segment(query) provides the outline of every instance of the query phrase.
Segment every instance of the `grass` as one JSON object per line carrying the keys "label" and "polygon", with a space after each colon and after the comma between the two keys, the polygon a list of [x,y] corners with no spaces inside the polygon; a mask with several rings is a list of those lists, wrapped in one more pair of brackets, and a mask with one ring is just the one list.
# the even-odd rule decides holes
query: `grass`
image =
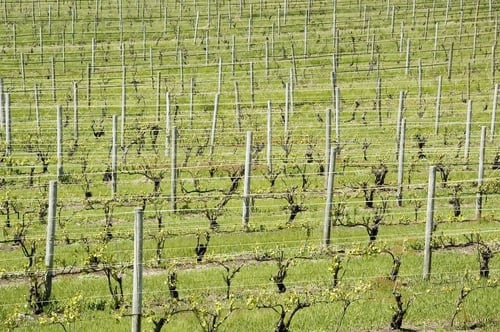
{"label": "grass", "polygon": [[[0,27],[4,37],[0,67],[3,91],[10,94],[12,153],[1,158],[0,182],[3,192],[0,211],[6,223],[8,214],[12,225],[4,227],[0,245],[0,284],[4,300],[0,306],[0,321],[18,331],[100,330],[121,331],[130,327],[133,248],[133,207],[145,206],[144,243],[144,329],[153,330],[153,322],[172,308],[166,276],[175,270],[184,312],[173,316],[164,330],[203,330],[193,313],[228,309],[221,262],[233,269],[243,263],[231,286],[237,310],[219,327],[223,331],[272,330],[279,316],[274,310],[255,307],[269,302],[289,309],[297,299],[314,305],[298,311],[290,326],[291,330],[324,331],[387,330],[395,305],[393,289],[402,293],[404,302],[413,299],[402,326],[419,330],[447,330],[477,327],[485,331],[497,331],[499,311],[492,303],[498,296],[496,254],[490,262],[490,282],[475,279],[479,272],[479,239],[498,252],[497,171],[490,166],[499,150],[488,126],[484,182],[487,186],[481,220],[475,220],[480,127],[490,125],[496,69],[491,47],[496,40],[495,3],[491,11],[486,3],[466,3],[445,9],[446,3],[411,2],[337,3],[335,24],[340,36],[336,42],[333,32],[333,2],[288,2],[286,18],[282,1],[248,2],[184,2],[171,1],[122,3],[123,27],[119,23],[119,2],[104,0],[97,2],[5,2]],[[31,272],[43,273],[47,183],[56,178],[55,105],[64,107],[64,178],[59,181],[55,262],[57,270],[87,271],[55,277],[52,301],[41,315],[31,315],[28,301]],[[331,74],[334,69],[341,103],[338,134],[332,117],[332,142],[341,148],[336,161],[334,206],[345,214],[332,228],[330,252],[322,248],[325,205],[325,109],[333,107]],[[231,184],[231,176],[245,160],[245,132],[253,132],[252,205],[249,230],[242,230],[242,181],[220,213],[217,230],[210,230],[206,213],[216,210]],[[432,275],[429,281],[422,281],[422,254],[429,166],[440,163],[452,170],[447,184],[438,176],[435,204]],[[126,67],[126,120],[121,141],[121,121],[118,130],[119,151],[117,196],[112,200],[110,184],[101,180],[111,163],[112,116],[122,112],[122,69]],[[402,207],[397,206],[396,122],[400,90],[405,92],[403,115],[407,123]],[[178,128],[178,212],[171,211],[171,157],[167,152],[167,119]],[[362,183],[375,191],[374,208],[388,204],[374,246],[369,246],[365,227],[346,227],[373,218],[375,209],[367,208]],[[103,268],[109,265],[115,273],[123,272],[124,300],[122,308],[115,311]],[[293,260],[286,276],[287,293],[278,294],[274,281],[279,253]],[[276,181],[272,186],[266,163],[268,100],[272,106],[272,160]],[[464,123],[468,99],[473,101],[469,158],[464,157]],[[195,263],[196,237],[208,231],[212,236],[203,262]],[[294,81],[288,133],[284,132],[285,84]],[[73,127],[73,81],[78,83],[79,137],[75,146]],[[401,257],[401,269],[397,282],[387,280],[392,260],[382,247]],[[27,270],[28,259],[13,239],[18,233],[28,249],[34,243],[36,264]],[[209,140],[216,95],[220,91],[214,151],[210,156]],[[371,169],[383,163],[389,170],[383,187],[374,186]],[[438,75],[443,79],[439,133],[434,132]],[[343,259],[339,288],[331,288],[334,255]],[[456,186],[460,184],[461,215],[455,218],[449,201]],[[471,287],[452,328],[450,322],[462,287]],[[287,225],[291,206],[287,194],[304,209]],[[157,261],[158,236],[166,235],[160,265]],[[313,3],[307,28],[307,49],[304,40],[306,8]],[[381,109],[376,106],[376,81],[381,78]],[[98,272],[88,268],[91,256],[99,255]],[[153,176],[162,177],[159,193],[153,193]],[[406,41],[410,40],[410,67],[406,70]],[[417,146],[417,134],[426,139],[422,152]],[[158,144],[153,143],[152,128],[159,127]],[[453,44],[453,62],[448,80],[449,53]],[[41,157],[46,155],[49,172],[43,173]],[[112,228],[106,228],[106,207],[111,215]],[[157,216],[162,215],[163,233],[159,233]],[[96,40],[95,58],[92,62],[92,37]],[[241,119],[236,118],[236,99],[240,105]],[[104,136],[95,137],[94,131],[102,126]],[[433,38],[437,22],[439,37],[437,46]],[[349,303],[344,320],[341,316],[344,303]],[[194,29],[197,12],[199,16],[197,38]],[[111,231],[112,239],[105,241],[106,229]],[[171,100],[167,115],[166,92]],[[89,77],[87,67],[96,63]],[[40,127],[35,119],[38,107]],[[339,64],[331,63],[335,54]]]}

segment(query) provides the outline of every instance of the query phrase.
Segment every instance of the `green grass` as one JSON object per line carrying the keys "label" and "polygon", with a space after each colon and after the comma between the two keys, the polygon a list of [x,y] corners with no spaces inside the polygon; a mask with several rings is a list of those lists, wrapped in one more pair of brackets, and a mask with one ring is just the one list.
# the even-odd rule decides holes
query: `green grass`
{"label": "green grass", "polygon": [[[492,61],[498,6],[487,2],[455,4],[446,11],[446,3],[395,1],[337,3],[335,23],[340,40],[334,41],[332,1],[289,1],[285,17],[282,1],[209,2],[146,1],[122,2],[123,27],[120,35],[118,1],[104,0],[96,2],[2,2],[0,30],[3,36],[0,63],[3,91],[10,94],[12,153],[0,160],[0,220],[6,224],[0,237],[0,287],[3,291],[0,319],[4,326],[15,316],[19,321],[15,331],[105,330],[120,331],[130,328],[133,249],[133,208],[145,205],[144,242],[144,330],[153,330],[153,322],[172,305],[169,299],[167,275],[175,270],[185,312],[173,316],[163,330],[201,330],[192,310],[198,305],[227,307],[222,262],[233,268],[245,264],[234,278],[231,290],[238,309],[219,328],[224,331],[271,331],[278,318],[276,311],[248,306],[247,300],[289,305],[291,295],[315,304],[296,313],[290,330],[335,331],[340,322],[342,331],[387,330],[395,304],[392,293],[395,288],[412,301],[402,327],[447,331],[461,290],[465,285],[472,288],[455,320],[457,329],[476,325],[485,331],[496,331],[500,325],[498,308],[492,304],[499,295],[497,255],[490,261],[491,288],[474,278],[479,274],[478,238],[498,252],[498,171],[491,167],[498,150],[496,138],[490,136],[494,84],[498,75],[498,61]],[[31,272],[43,274],[47,191],[48,181],[56,179],[56,105],[64,107],[64,178],[59,182],[55,257],[56,270],[88,272],[56,276],[50,304],[41,315],[31,315],[28,305]],[[332,116],[332,144],[341,146],[336,162],[334,206],[344,210],[344,218],[332,228],[330,252],[322,248],[325,205],[325,109],[333,107],[331,74],[334,69],[341,100],[339,142]],[[248,231],[242,229],[242,181],[217,218],[219,229],[210,231],[206,213],[215,210],[231,184],[230,176],[245,162],[245,132],[252,131],[254,154],[251,183],[253,203]],[[431,281],[422,281],[423,245],[429,166],[440,162],[451,170],[447,184],[437,176]],[[118,118],[118,142],[129,148],[118,152],[118,192],[112,201],[110,184],[101,180],[110,164],[112,116],[122,114],[122,67],[126,67],[126,121],[121,142],[121,122]],[[404,113],[407,123],[402,207],[397,206],[396,124],[400,90],[405,92]],[[177,212],[171,211],[171,155],[166,154],[166,92],[170,99],[170,125],[178,127],[178,155]],[[89,259],[94,254],[100,257],[99,271],[106,263],[124,274],[124,307],[115,311],[104,272],[89,270]],[[373,217],[375,209],[366,208],[362,183],[375,190],[374,207],[388,203],[374,248],[369,247],[365,227],[347,227]],[[480,126],[488,126],[484,180],[488,187],[481,220],[475,220]],[[294,258],[285,280],[288,292],[279,295],[271,277],[277,272],[276,257],[282,250],[285,258]],[[346,297],[325,303],[332,279],[330,268],[336,253],[343,259],[339,289]],[[272,163],[276,181],[272,186],[266,163],[268,100],[272,106]],[[289,117],[289,155],[285,154],[285,84],[293,80],[293,109]],[[219,90],[219,58],[223,64],[213,156],[209,156],[209,140],[216,94]],[[23,226],[27,250],[34,242],[35,264],[30,270],[20,245],[11,241]],[[195,263],[196,236],[211,231],[210,245],[202,263]],[[468,98],[473,104],[469,159],[464,157],[464,132]],[[73,81],[78,83],[79,136],[76,151],[73,136]],[[375,249],[385,248],[402,258],[398,281],[386,280],[391,268],[391,256]],[[389,169],[383,188],[374,187],[371,168],[382,163]],[[439,134],[434,132],[438,75],[443,77]],[[454,217],[450,201],[455,186],[460,185],[462,216]],[[160,265],[157,261],[158,214],[166,236]],[[285,197],[289,193],[303,209],[289,225],[290,204]],[[112,240],[105,241],[106,207],[110,207]],[[88,78],[92,38],[96,40],[95,69]],[[359,295],[341,320],[342,300]],[[425,136],[424,158],[419,158],[416,135]],[[313,3],[307,28],[307,50],[304,44],[305,17],[308,4]],[[381,78],[381,112],[376,108],[376,85]],[[236,118],[235,84],[238,84],[241,119]],[[155,194],[150,176],[162,176],[159,192]],[[411,47],[409,73],[405,73],[407,39]],[[48,172],[43,173],[39,152],[48,157]],[[453,45],[452,78],[448,79],[449,51]],[[5,129],[1,128],[0,150],[6,150]],[[152,126],[159,126],[157,145],[153,145]],[[105,136],[95,138],[93,131],[101,125]],[[48,318],[68,320],[60,324],[45,324]],[[55,65],[55,91],[52,86],[52,57]],[[193,31],[197,12],[199,20],[196,40]],[[360,295],[352,291],[359,285],[367,287]],[[439,37],[435,50],[434,37],[437,22]],[[250,45],[247,32],[250,18],[252,26]],[[36,120],[36,105],[39,109],[40,128]],[[335,53],[339,65],[331,63]],[[38,91],[35,106],[34,86]],[[87,189],[93,196],[85,199]]]}

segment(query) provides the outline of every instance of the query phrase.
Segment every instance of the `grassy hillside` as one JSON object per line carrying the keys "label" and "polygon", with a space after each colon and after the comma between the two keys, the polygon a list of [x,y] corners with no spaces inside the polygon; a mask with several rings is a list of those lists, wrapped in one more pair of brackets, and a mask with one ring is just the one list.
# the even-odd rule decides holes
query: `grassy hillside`
{"label": "grassy hillside", "polygon": [[[498,4],[494,1],[459,2],[419,1],[192,1],[1,1],[0,8],[1,55],[0,210],[3,233],[0,237],[0,287],[4,295],[0,311],[2,325],[15,331],[98,330],[122,331],[131,327],[134,207],[144,210],[144,247],[143,330],[206,331],[334,331],[385,330],[402,322],[404,328],[420,330],[450,330],[466,328],[497,331],[500,313],[493,300],[498,297],[498,171],[500,167],[496,120],[498,85]],[[49,181],[58,180],[53,290],[47,299],[44,255],[49,211]],[[432,268],[429,280],[422,279],[424,238],[430,166],[436,166]],[[329,213],[327,182],[330,147],[336,147],[333,197]],[[245,157],[250,152],[249,198],[245,200]],[[324,245],[326,213],[331,216],[330,246]],[[398,147],[404,130],[404,163],[398,161]],[[249,202],[249,222],[243,227],[243,202]],[[480,161],[481,129],[484,134],[484,159]],[[204,255],[194,249],[205,243]]]}

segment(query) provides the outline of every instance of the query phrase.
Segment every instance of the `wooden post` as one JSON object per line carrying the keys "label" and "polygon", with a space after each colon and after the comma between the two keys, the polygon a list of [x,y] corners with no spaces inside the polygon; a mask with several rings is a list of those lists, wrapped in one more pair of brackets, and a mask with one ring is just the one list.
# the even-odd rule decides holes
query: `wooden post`
{"label": "wooden post", "polygon": [[236,124],[238,132],[242,131],[241,130],[241,107],[240,102],[239,91],[238,82],[236,81],[234,81],[235,104],[235,112]]}
{"label": "wooden post", "polygon": [[403,186],[404,161],[405,139],[406,124],[406,120],[404,117],[401,121],[400,128],[399,148],[398,153],[398,168],[397,181],[398,185],[397,190],[397,196],[396,194],[398,206],[401,207],[403,199],[402,200],[403,194],[402,196]]}
{"label": "wooden post", "polygon": [[439,24],[437,21],[435,24],[434,47],[433,50],[433,58],[435,62],[437,58],[438,36],[438,30]]}
{"label": "wooden post", "polygon": [[122,76],[121,103],[121,118],[120,139],[120,145],[122,149],[125,147],[125,136],[124,136],[126,120],[126,67],[122,65]]}
{"label": "wooden post", "polygon": [[325,171],[325,180],[326,178],[325,185],[329,184],[328,183],[327,168],[329,167],[330,159],[329,161],[331,149],[331,140],[332,122],[331,124],[332,116],[332,110],[331,108],[327,108],[325,112],[325,165],[324,163]]}
{"label": "wooden post", "polygon": [[166,99],[165,120],[165,154],[164,152],[165,158],[169,156],[170,143],[171,137],[171,124],[170,103],[170,95],[168,91],[166,93]]}
{"label": "wooden post", "polygon": [[10,156],[11,152],[11,125],[10,104],[10,94],[8,93],[4,93],[4,97],[5,125],[5,154],[6,156]]}
{"label": "wooden post", "polygon": [[46,266],[45,283],[45,293],[44,300],[46,301],[50,298],[52,289],[52,281],[54,274],[53,266],[54,258],[55,231],[56,225],[57,194],[57,181],[51,180],[53,181],[49,181],[49,189],[48,214],[47,226],[46,241],[45,266]]}
{"label": "wooden post", "polygon": [[296,76],[295,78],[293,67],[289,70],[289,94],[289,108],[290,114],[293,114],[294,112],[294,88],[296,81],[295,82]]}
{"label": "wooden post", "polygon": [[236,44],[235,39],[235,35],[232,35],[231,44],[231,71],[233,78],[235,75],[235,67],[236,57],[235,50]]}
{"label": "wooden post", "polygon": [[55,64],[55,58],[53,55],[51,58],[51,73],[52,91],[52,98],[54,103],[55,103],[57,98],[56,91],[56,83]]}
{"label": "wooden post", "polygon": [[95,38],[92,38],[91,43],[91,69],[92,73],[95,73],[95,58],[96,46],[96,42]]}
{"label": "wooden post", "polygon": [[111,159],[111,172],[112,176],[111,193],[112,198],[116,198],[117,186],[117,116],[113,114],[112,119],[112,136]]}
{"label": "wooden post", "polygon": [[194,32],[193,43],[195,44],[197,39],[197,35],[199,22],[199,11],[197,11],[196,14],[196,16],[194,28]]}
{"label": "wooden post", "polygon": [[422,107],[422,77],[423,75],[422,62],[421,58],[419,58],[418,63],[418,80],[417,84],[418,84],[417,90],[418,98],[418,104],[419,108]]}
{"label": "wooden post", "polygon": [[426,223],[424,241],[424,252],[423,275],[423,280],[429,280],[430,276],[431,266],[431,258],[432,254],[431,247],[431,243],[433,227],[434,212],[435,184],[436,166],[434,165],[429,167],[428,191],[427,202],[426,219]]}
{"label": "wooden post", "polygon": [[439,130],[440,110],[441,106],[442,86],[442,78],[441,74],[438,78],[438,86],[436,99],[435,116],[435,135],[438,135]]}
{"label": "wooden post", "polygon": [[494,142],[495,131],[496,113],[498,101],[498,97],[499,85],[498,83],[494,85],[493,97],[493,101],[491,118],[490,135],[490,142]]}
{"label": "wooden post", "polygon": [[266,80],[269,81],[269,44],[268,40],[266,40],[264,45],[265,47],[265,68]]}
{"label": "wooden post", "polygon": [[[35,106],[34,104],[35,110],[35,116],[36,120],[37,134],[40,135],[41,133],[41,120],[40,113],[39,104],[38,87],[36,83],[34,86],[34,96]],[[0,93],[0,97],[2,95],[1,91]],[[3,118],[2,120],[2,127],[3,125]],[[0,105],[2,104],[0,101]],[[1,111],[0,114],[2,113]]]}
{"label": "wooden post", "polygon": [[377,78],[376,87],[376,105],[378,116],[379,123],[379,127],[382,127],[382,119],[381,100],[381,77]]}
{"label": "wooden post", "polygon": [[57,122],[56,126],[57,128],[57,180],[61,180],[62,177],[64,172],[63,171],[63,133],[62,108],[59,104],[56,109],[57,115],[56,114]]}
{"label": "wooden post", "polygon": [[131,328],[132,332],[141,332],[142,308],[142,295],[143,291],[142,287],[143,283],[142,278],[143,280],[143,210],[140,208],[134,208],[134,255],[133,278],[132,310],[132,326]]}
{"label": "wooden post", "polygon": [[[335,107],[335,99],[336,101],[335,94],[335,90],[337,85],[336,84],[336,73],[333,71],[332,71],[330,76],[331,80],[331,84],[332,100],[332,107]],[[335,62],[335,60],[332,61]],[[329,150],[328,153],[329,155]]]}
{"label": "wooden post", "polygon": [[[4,101],[4,94],[3,83],[3,79],[4,78],[0,77],[0,128],[3,129],[5,124],[5,120]],[[36,101],[37,96],[35,94],[35,101]],[[35,92],[36,90],[36,84],[35,86]],[[35,107],[36,107],[36,103],[35,103]]]}
{"label": "wooden post", "polygon": [[179,50],[178,54],[179,58],[179,67],[181,87],[181,92],[184,93],[184,65],[183,54],[182,50]]}
{"label": "wooden post", "polygon": [[246,139],[245,166],[244,173],[243,203],[242,222],[243,230],[248,230],[248,226],[250,218],[251,201],[250,192],[250,182],[252,162],[251,155],[252,157],[252,132],[247,130]]}
{"label": "wooden post", "polygon": [[22,52],[20,56],[20,65],[21,69],[22,87],[24,93],[26,89],[26,81],[25,70],[25,66],[24,53]]}
{"label": "wooden post", "polygon": [[171,132],[171,143],[170,141],[171,149],[171,196],[170,198],[171,210],[174,214],[177,211],[176,207],[177,177],[178,173],[177,166],[177,127],[173,125]]}
{"label": "wooden post", "polygon": [[219,94],[221,93],[222,81],[223,76],[222,69],[222,59],[223,58],[219,57],[218,66],[218,78],[217,89],[217,93]]}
{"label": "wooden post", "polygon": [[450,48],[448,57],[448,61],[447,76],[448,80],[451,80],[452,68],[453,56],[453,52],[454,44],[452,41]]}
{"label": "wooden post", "polygon": [[284,113],[285,111],[284,118],[284,130],[288,135],[289,119],[289,84],[291,83],[286,82],[285,85],[285,106]]}
{"label": "wooden post", "polygon": [[408,37],[407,42],[406,58],[405,73],[407,75],[409,75],[410,67],[410,40]]}
{"label": "wooden post", "polygon": [[17,44],[16,39],[17,41],[16,32],[16,25],[14,22],[12,27],[13,31],[13,49],[14,57],[18,56],[17,55]]}
{"label": "wooden post", "polygon": [[43,42],[43,29],[41,25],[39,28],[39,37],[40,55],[40,61],[42,65],[44,63],[44,59]]}
{"label": "wooden post", "polygon": [[87,64],[87,106],[90,107],[91,101],[91,69],[89,64]]}
{"label": "wooden post", "polygon": [[210,159],[212,159],[215,146],[215,138],[218,112],[219,98],[219,93],[215,93],[214,103],[214,107],[212,121],[211,131],[209,145],[210,143]]}
{"label": "wooden post", "polygon": [[476,200],[475,215],[475,219],[479,221],[482,215],[483,201],[483,187],[482,189],[483,182],[485,155],[486,128],[486,126],[481,126],[480,146],[479,155],[478,172],[477,187]]}
{"label": "wooden post", "polygon": [[465,133],[464,154],[464,169],[468,168],[469,157],[470,141],[471,130],[472,120],[472,100],[468,100],[467,106],[466,123]]}
{"label": "wooden post", "polygon": [[267,172],[267,174],[271,175],[273,170],[272,151],[272,105],[270,100],[268,100],[267,103],[267,133],[266,137],[267,139],[266,150]]}
{"label": "wooden post", "polygon": [[494,43],[492,47],[491,56],[491,81],[493,85],[495,81],[496,63],[496,43]]}
{"label": "wooden post", "polygon": [[73,80],[73,121],[73,138],[75,143],[78,142],[79,134],[79,128],[78,107],[78,89],[77,82]]}
{"label": "wooden post", "polygon": [[395,7],[393,4],[391,11],[391,37],[393,37],[394,31],[395,14]]}
{"label": "wooden post", "polygon": [[161,73],[159,70],[157,73],[157,85],[156,104],[156,122],[159,123],[160,121],[160,112],[161,94]]}
{"label": "wooden post", "polygon": [[254,79],[254,71],[253,62],[250,62],[250,93],[251,107],[252,111],[254,107],[255,97],[254,86],[255,88]]}
{"label": "wooden post", "polygon": [[193,125],[194,109],[194,102],[195,86],[194,77],[191,77],[190,80],[190,85],[189,104],[189,127],[191,130]]}
{"label": "wooden post", "polygon": [[340,92],[340,88],[336,86],[335,99],[335,126],[336,140],[336,144],[337,152],[340,153],[340,117],[341,107]]}
{"label": "wooden post", "polygon": [[466,93],[466,99],[469,100],[471,99],[471,93],[470,95],[471,87],[471,63],[470,60],[467,64],[467,76]]}
{"label": "wooden post", "polygon": [[398,157],[399,145],[400,145],[401,129],[401,124],[403,116],[404,106],[404,100],[405,94],[403,90],[401,90],[399,94],[399,99],[397,115],[396,126],[396,157]]}
{"label": "wooden post", "polygon": [[327,192],[327,198],[325,207],[325,211],[323,237],[323,247],[328,248],[330,244],[330,240],[332,217],[333,196],[334,186],[334,180],[336,161],[336,157],[337,153],[335,147],[331,147],[330,152],[329,163],[326,170],[328,175]]}

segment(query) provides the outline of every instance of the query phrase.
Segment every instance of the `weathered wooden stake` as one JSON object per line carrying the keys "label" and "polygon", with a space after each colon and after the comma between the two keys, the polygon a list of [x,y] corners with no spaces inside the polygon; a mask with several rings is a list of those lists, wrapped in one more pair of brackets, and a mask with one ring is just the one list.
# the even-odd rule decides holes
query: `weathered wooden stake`
{"label": "weathered wooden stake", "polygon": [[[35,117],[36,121],[37,133],[39,136],[41,133],[41,120],[40,113],[39,104],[38,87],[36,83],[34,86],[34,98],[35,106],[34,104],[35,110]],[[2,121],[2,127],[3,125],[3,119]],[[0,92],[0,96],[2,95]],[[1,106],[1,101],[0,104]],[[1,111],[0,113],[1,115]]]}
{"label": "weathered wooden stake", "polygon": [[437,21],[435,24],[434,47],[433,50],[433,58],[435,62],[437,58],[438,36],[438,30],[439,24]]}
{"label": "weathered wooden stake", "polygon": [[424,251],[423,274],[423,280],[429,280],[430,276],[431,268],[431,260],[432,256],[431,245],[432,233],[434,226],[434,212],[435,190],[435,185],[436,165],[429,166],[428,192],[427,199],[426,219],[426,223],[424,241]]}
{"label": "weathered wooden stake", "polygon": [[46,269],[45,280],[45,290],[44,299],[46,302],[50,298],[52,291],[52,280],[54,276],[54,271],[53,267],[54,259],[55,234],[56,224],[57,194],[57,181],[51,180],[49,183],[48,214],[47,226],[46,241],[45,265]]}
{"label": "weathered wooden stake", "polygon": [[10,156],[12,147],[11,144],[11,122],[10,101],[10,94],[8,93],[4,93],[4,101],[5,131],[5,156]]}
{"label": "weathered wooden stake", "polygon": [[56,88],[56,83],[55,64],[55,56],[52,56],[51,59],[51,73],[52,91],[52,98],[54,103],[55,103],[57,99]]}
{"label": "weathered wooden stake", "polygon": [[382,101],[381,94],[381,79],[382,78],[378,77],[376,83],[376,105],[378,116],[379,127],[382,127],[382,116],[381,99]]}
{"label": "weathered wooden stake", "polygon": [[41,25],[39,28],[39,39],[40,57],[40,61],[42,65],[44,62],[44,58],[43,41],[43,29]]}
{"label": "weathered wooden stake", "polygon": [[448,61],[447,76],[448,80],[451,80],[452,71],[453,53],[454,44],[452,41],[450,48],[448,57]]}
{"label": "weathered wooden stake", "polygon": [[[3,78],[0,77],[0,128],[2,129],[4,128],[5,120],[4,103]],[[36,95],[35,97],[35,102],[36,100]],[[36,90],[36,86],[35,84],[35,88]],[[35,106],[36,108],[36,103]]]}
{"label": "weathered wooden stake", "polygon": [[490,135],[490,142],[494,142],[495,131],[496,117],[496,113],[498,102],[498,97],[499,85],[498,83],[494,85],[493,98],[492,112],[491,116]]}
{"label": "weathered wooden stake", "polygon": [[193,125],[194,109],[194,102],[195,86],[194,77],[191,77],[190,80],[190,85],[189,104],[189,128],[191,129]]}
{"label": "weathered wooden stake", "polygon": [[171,210],[175,214],[177,211],[177,204],[176,206],[177,201],[176,197],[177,189],[177,179],[178,175],[177,162],[177,127],[173,126],[171,130],[171,138],[170,143],[171,149],[171,196],[170,200]]}
{"label": "weathered wooden stake", "polygon": [[125,139],[124,132],[125,134],[126,114],[126,66],[122,66],[122,79],[121,86],[122,84],[121,95],[121,115],[120,120],[121,118],[120,139],[120,146],[123,150],[125,146]]}
{"label": "weathered wooden stake", "polygon": [[223,58],[219,57],[218,66],[218,78],[217,89],[217,93],[221,93],[222,82],[223,78],[222,65],[222,59]]}
{"label": "weathered wooden stake", "polygon": [[246,137],[246,141],[245,164],[244,175],[243,202],[242,221],[242,225],[244,230],[248,230],[248,226],[250,218],[251,202],[250,188],[250,184],[252,161],[252,132],[247,130]]}
{"label": "weathered wooden stake", "polygon": [[486,126],[482,126],[481,129],[480,144],[479,157],[478,170],[477,189],[476,196],[475,219],[480,220],[482,215],[483,203],[483,194],[484,190],[482,187],[483,183],[485,156],[486,129]]}
{"label": "weathered wooden stake", "polygon": [[335,99],[335,123],[336,143],[336,149],[339,154],[340,152],[340,119],[341,107],[340,92],[340,88],[336,86]]}
{"label": "weathered wooden stake", "polygon": [[92,73],[95,73],[95,61],[96,43],[96,39],[94,38],[92,38],[91,43],[91,69]]}
{"label": "weathered wooden stake", "polygon": [[495,82],[496,63],[496,43],[494,43],[492,47],[491,56],[491,81],[493,85]]}
{"label": "weathered wooden stake", "polygon": [[78,106],[78,89],[77,82],[73,80],[73,138],[75,143],[78,142],[79,134],[79,127]]}
{"label": "weathered wooden stake", "polygon": [[196,44],[198,30],[199,20],[199,11],[197,11],[196,14],[196,16],[194,28],[194,32],[193,43]]}
{"label": "weathered wooden stake", "polygon": [[284,129],[285,133],[288,133],[289,131],[288,129],[289,127],[289,85],[291,83],[286,82],[285,85],[285,96],[284,123]]}
{"label": "weathered wooden stake", "polygon": [[464,169],[468,168],[469,157],[470,143],[471,128],[472,122],[472,100],[468,100],[467,105],[466,121],[465,126],[466,124],[465,133],[464,154]]}
{"label": "weathered wooden stake", "polygon": [[236,55],[235,50],[236,44],[235,39],[235,35],[232,35],[231,50],[231,72],[233,77],[235,74],[235,69]]}
{"label": "weathered wooden stake", "polygon": [[234,80],[235,105],[235,113],[236,125],[239,132],[241,131],[241,106],[240,102],[239,89],[238,82]]}
{"label": "weathered wooden stake", "polygon": [[441,105],[442,87],[442,77],[441,74],[438,78],[438,86],[436,99],[435,114],[435,131],[434,129],[435,135],[438,135],[439,130],[440,112]]}
{"label": "weathered wooden stake", "polygon": [[161,94],[161,73],[159,70],[157,73],[157,80],[156,99],[156,122],[159,123],[160,121],[160,112]]}
{"label": "weathered wooden stake", "polygon": [[400,128],[399,148],[398,151],[398,166],[397,181],[398,185],[397,190],[397,194],[396,194],[398,206],[401,207],[403,200],[403,193],[402,195],[403,189],[404,158],[405,142],[406,120],[404,117],[401,121]]}
{"label": "weathered wooden stake", "polygon": [[325,182],[325,187],[327,190],[328,186],[328,178],[327,167],[328,169],[330,163],[331,141],[331,136],[332,126],[331,122],[332,118],[332,110],[331,108],[327,108],[325,112],[325,162],[324,166]]}
{"label": "weathered wooden stake", "polygon": [[143,210],[140,208],[134,208],[134,254],[133,277],[132,311],[132,321],[131,332],[141,332],[142,310],[143,280]]}
{"label": "weathered wooden stake", "polygon": [[418,96],[418,106],[421,107],[422,107],[422,93],[423,95],[422,88],[422,80],[423,72],[422,65],[422,61],[419,57],[418,64],[418,80],[417,84],[418,84],[417,90]]}
{"label": "weathered wooden stake", "polygon": [[254,77],[254,69],[253,62],[250,62],[250,94],[251,108],[253,111],[255,99],[255,93],[254,86],[255,88]]}
{"label": "weathered wooden stake", "polygon": [[408,75],[410,70],[410,40],[408,37],[407,42],[406,58],[405,73],[407,75]]}
{"label": "weathered wooden stake", "polygon": [[327,197],[325,208],[325,214],[323,236],[323,245],[326,249],[329,247],[331,239],[330,238],[331,232],[332,214],[333,200],[334,184],[334,180],[336,161],[336,157],[337,153],[335,147],[331,147],[330,152],[329,163],[326,170],[328,175],[327,190]]}
{"label": "weathered wooden stake", "polygon": [[396,128],[396,157],[397,159],[399,155],[398,153],[400,144],[401,130],[401,124],[403,116],[404,106],[404,102],[405,94],[403,90],[401,90],[399,94],[399,100],[397,113]]}
{"label": "weathered wooden stake", "polygon": [[116,197],[117,189],[117,115],[113,115],[112,118],[112,135],[111,158],[111,176],[112,174],[111,181],[111,195],[113,199]]}
{"label": "weathered wooden stake", "polygon": [[217,120],[218,115],[219,97],[220,97],[219,93],[215,93],[214,103],[214,107],[212,121],[211,131],[209,144],[210,150],[210,159],[212,159],[215,146],[215,139]]}
{"label": "weathered wooden stake", "polygon": [[22,86],[23,92],[26,92],[26,85],[25,70],[25,66],[24,53],[21,53],[20,60],[21,72],[22,82]]}
{"label": "weathered wooden stake", "polygon": [[91,103],[91,69],[89,64],[87,64],[87,72],[86,70],[87,76],[87,106],[90,107]]}
{"label": "weathered wooden stake", "polygon": [[267,174],[271,175],[273,170],[272,151],[272,105],[270,100],[268,100],[267,103],[267,129],[266,133],[267,133],[266,137],[267,141],[266,148],[266,154],[267,170]]}
{"label": "weathered wooden stake", "polygon": [[57,115],[56,117],[57,119],[56,129],[57,133],[57,179],[60,180],[63,176],[64,172],[63,171],[63,121],[62,108],[59,104],[56,109]]}
{"label": "weathered wooden stake", "polygon": [[168,157],[169,155],[171,136],[171,124],[170,103],[170,94],[167,90],[166,95],[166,99],[165,120],[165,154],[164,152],[165,157]]}

